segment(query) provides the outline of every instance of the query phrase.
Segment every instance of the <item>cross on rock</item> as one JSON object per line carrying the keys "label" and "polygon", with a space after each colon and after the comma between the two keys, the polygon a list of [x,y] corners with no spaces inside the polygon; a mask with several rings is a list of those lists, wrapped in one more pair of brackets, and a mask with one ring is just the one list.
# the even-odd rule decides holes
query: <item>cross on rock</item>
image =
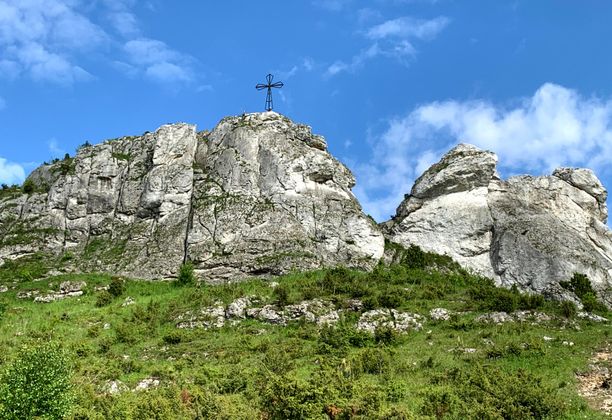
{"label": "cross on rock", "polygon": [[266,76],[267,84],[257,84],[255,89],[260,90],[267,89],[266,107],[266,111],[272,111],[273,107],[272,92],[272,88],[281,88],[285,85],[281,82],[272,83],[274,77],[271,73]]}

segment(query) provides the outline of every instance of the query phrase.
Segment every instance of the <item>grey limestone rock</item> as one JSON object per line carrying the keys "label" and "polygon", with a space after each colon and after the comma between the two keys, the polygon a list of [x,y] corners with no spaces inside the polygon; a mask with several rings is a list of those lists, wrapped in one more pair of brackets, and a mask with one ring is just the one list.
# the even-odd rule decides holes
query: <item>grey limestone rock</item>
{"label": "grey limestone rock", "polygon": [[422,327],[423,317],[417,314],[401,312],[394,309],[375,309],[363,313],[357,323],[356,329],[374,334],[377,329],[382,328],[389,328],[399,333],[405,333],[411,330],[420,330]]}
{"label": "grey limestone rock", "polygon": [[35,193],[0,199],[0,263],[39,251],[57,254],[72,252],[82,271],[100,271],[146,279],[173,278],[182,262],[193,261],[198,278],[211,283],[230,281],[252,276],[281,274],[293,269],[309,269],[340,265],[364,268],[373,268],[384,252],[384,238],[376,224],[363,213],[351,190],[355,181],[349,170],[328,153],[325,139],[311,133],[309,127],[297,124],[274,112],[224,118],[213,131],[197,133],[194,125],[182,124],[164,125],[154,132],[135,137],[126,137],[80,148],[76,156],[37,169],[29,177],[38,187]]}
{"label": "grey limestone rock", "polygon": [[415,244],[427,251],[448,255],[467,268],[478,274],[492,278],[500,285],[508,287],[516,285],[523,291],[541,293],[552,298],[577,301],[574,295],[559,287],[559,282],[569,280],[575,272],[586,274],[600,297],[608,305],[612,304],[612,234],[605,224],[607,217],[606,199],[608,193],[591,170],[583,169],[559,168],[550,176],[515,176],[503,181],[496,175],[495,166],[498,159],[494,154],[469,145],[459,145],[448,153],[417,180],[411,192],[399,207],[395,217],[382,225],[389,240],[407,246]]}

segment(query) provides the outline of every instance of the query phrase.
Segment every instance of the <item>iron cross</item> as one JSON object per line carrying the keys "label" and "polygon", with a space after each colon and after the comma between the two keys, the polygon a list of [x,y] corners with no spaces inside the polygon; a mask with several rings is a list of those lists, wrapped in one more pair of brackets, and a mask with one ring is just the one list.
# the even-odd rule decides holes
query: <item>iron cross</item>
{"label": "iron cross", "polygon": [[257,84],[255,89],[260,90],[267,89],[266,107],[266,111],[272,111],[273,107],[272,92],[272,88],[281,88],[285,85],[281,82],[272,83],[274,77],[271,73],[266,76],[267,84]]}

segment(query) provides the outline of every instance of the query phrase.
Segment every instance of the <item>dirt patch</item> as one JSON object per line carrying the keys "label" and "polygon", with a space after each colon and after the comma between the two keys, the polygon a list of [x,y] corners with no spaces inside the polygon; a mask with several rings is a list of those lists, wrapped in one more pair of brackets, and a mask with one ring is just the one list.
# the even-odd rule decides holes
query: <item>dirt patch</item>
{"label": "dirt patch", "polygon": [[578,382],[578,391],[580,395],[584,397],[592,408],[599,410],[609,415],[612,415],[612,349],[609,344],[607,348],[596,353],[592,357],[587,371],[577,375]]}

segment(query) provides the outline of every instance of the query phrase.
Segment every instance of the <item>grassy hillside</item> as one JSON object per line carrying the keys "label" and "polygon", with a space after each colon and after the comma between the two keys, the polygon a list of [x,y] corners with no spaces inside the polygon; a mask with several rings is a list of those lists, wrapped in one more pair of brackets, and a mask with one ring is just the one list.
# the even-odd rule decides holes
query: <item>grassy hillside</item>
{"label": "grassy hillside", "polygon": [[[609,339],[609,325],[576,318],[574,308],[494,287],[490,281],[469,274],[448,259],[412,249],[396,258],[397,263],[368,273],[339,269],[292,274],[274,280],[278,285],[259,279],[221,286],[121,280],[98,274],[47,274],[64,263],[35,255],[0,268],[0,285],[10,289],[0,295],[0,364],[3,384],[13,384],[21,363],[37,351],[43,366],[56,366],[69,374],[70,385],[65,404],[54,416],[78,419],[224,419],[341,418],[388,419],[443,418],[456,419],[601,418],[577,392],[576,372],[585,371],[593,352],[606,347]],[[227,322],[220,328],[177,329],[178,320],[212,306],[225,306],[242,296],[257,296],[260,307],[268,303],[280,307],[315,298],[331,302],[340,312],[336,326],[320,326],[305,320],[276,325],[255,319]],[[365,311],[384,307],[423,316],[421,329],[401,334],[382,326],[372,334],[355,328],[358,320]],[[63,281],[85,281],[84,295],[47,303],[17,298],[18,292],[56,290]],[[551,319],[507,322],[499,325],[476,321],[477,316],[499,310],[529,310],[547,314]],[[9,419],[15,401],[0,395],[0,412]],[[450,319],[435,321],[428,316],[434,307],[450,310]],[[353,311],[354,299],[358,299],[364,307]],[[95,290],[113,283],[111,291]],[[147,390],[134,390],[145,386],[147,378],[151,384]]]}

